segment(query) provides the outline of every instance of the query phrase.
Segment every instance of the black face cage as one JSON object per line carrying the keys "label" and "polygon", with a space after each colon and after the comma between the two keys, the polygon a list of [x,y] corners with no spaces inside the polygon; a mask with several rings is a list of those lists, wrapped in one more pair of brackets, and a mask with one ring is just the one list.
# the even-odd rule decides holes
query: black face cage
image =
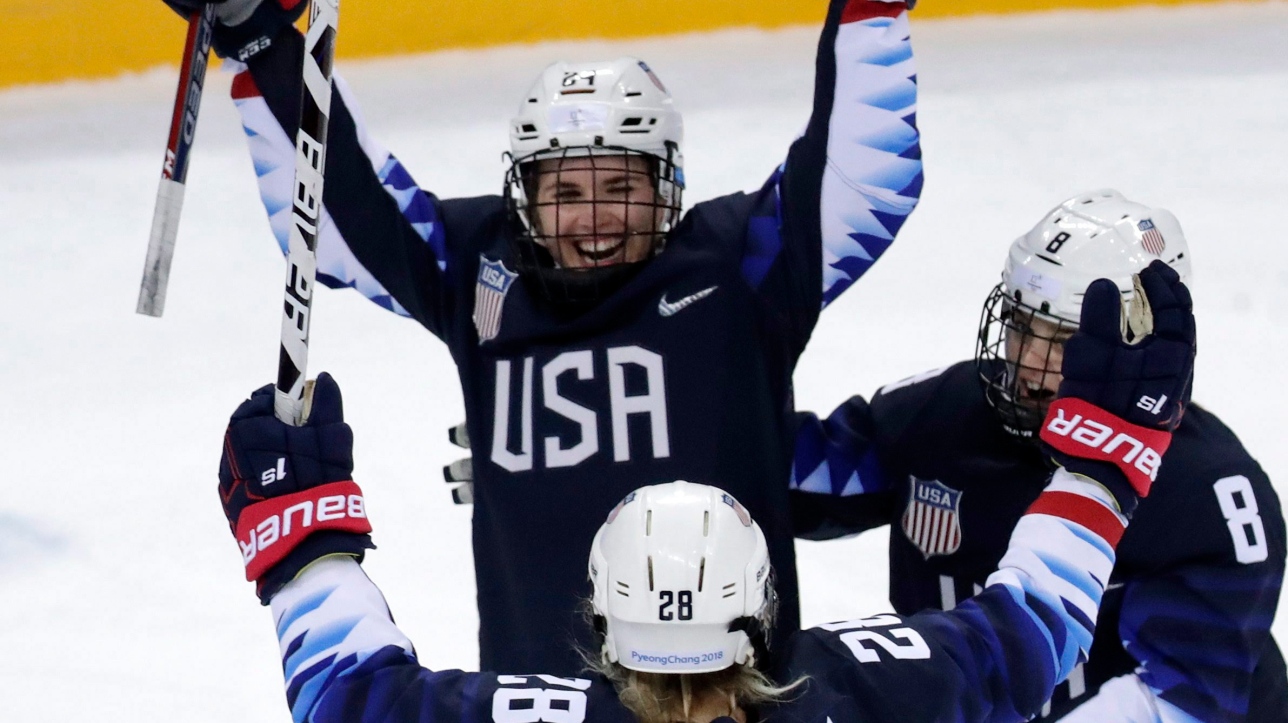
{"label": "black face cage", "polygon": [[[1054,399],[1054,394],[1045,390],[1048,375],[1059,376],[1057,371],[1048,371],[1052,351],[1077,325],[1049,314],[1049,306],[1045,304],[1039,309],[1022,302],[1018,291],[1013,299],[1007,295],[1002,284],[997,284],[988,297],[982,311],[976,347],[976,366],[986,399],[999,415],[1004,429],[1015,437],[1035,442],[1050,402]],[[1026,365],[1029,350],[1035,340],[1047,341],[1041,367]],[[1021,388],[1020,369],[1031,370],[1042,389],[1032,392]],[[1050,335],[1039,335],[1030,324],[1035,317],[1052,323],[1053,331]]]}
{"label": "black face cage", "polygon": [[[552,148],[513,160],[506,175],[505,196],[513,228],[513,248],[516,271],[535,282],[533,286],[546,299],[563,310],[578,313],[589,309],[628,281],[665,246],[666,234],[678,223],[683,185],[682,171],[676,166],[677,148],[669,143],[667,158],[622,147],[596,146],[591,154],[586,147]],[[538,162],[553,160],[555,180],[558,184],[564,159],[588,159],[597,190],[601,173],[634,175],[654,191],[647,202],[613,198],[564,200],[538,201]],[[608,221],[609,231],[633,250],[641,243],[648,245],[644,259],[628,263],[613,258],[617,252],[609,251],[604,259],[578,259],[585,267],[567,268],[555,239],[563,207],[572,204],[589,204],[591,217],[587,230],[558,236],[560,240],[595,242],[602,213],[624,221],[620,224]],[[646,163],[609,166],[603,163],[604,158],[643,158]],[[554,218],[554,228],[542,229],[541,216]]]}

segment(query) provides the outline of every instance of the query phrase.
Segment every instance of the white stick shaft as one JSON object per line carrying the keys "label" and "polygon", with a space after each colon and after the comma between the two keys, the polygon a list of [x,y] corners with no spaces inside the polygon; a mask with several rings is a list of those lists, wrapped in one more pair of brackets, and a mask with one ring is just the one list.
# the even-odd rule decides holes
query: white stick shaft
{"label": "white stick shaft", "polygon": [[196,126],[215,21],[215,4],[208,3],[190,17],[189,26],[174,107],[145,265],[136,307],[136,313],[159,317],[163,314],[169,275],[183,202],[188,162]]}
{"label": "white stick shaft", "polygon": [[185,185],[171,179],[162,179],[159,185],[143,278],[136,307],[137,313],[160,317],[164,310],[168,281],[185,191]]}
{"label": "white stick shaft", "polygon": [[275,394],[275,414],[284,422],[297,425],[303,422],[304,398],[311,319],[311,304],[316,274],[316,245],[323,214],[323,188],[328,124],[331,104],[331,81],[338,13],[338,0],[313,0],[310,7],[310,23],[305,37],[300,124],[296,137],[296,160],[292,223],[289,235],[278,376]]}

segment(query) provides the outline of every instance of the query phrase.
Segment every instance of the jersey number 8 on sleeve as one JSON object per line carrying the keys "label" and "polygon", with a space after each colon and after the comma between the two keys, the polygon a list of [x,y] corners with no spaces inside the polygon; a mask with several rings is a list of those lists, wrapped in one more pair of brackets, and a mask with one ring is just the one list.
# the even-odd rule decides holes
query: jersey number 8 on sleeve
{"label": "jersey number 8 on sleeve", "polygon": [[1218,480],[1213,486],[1231,534],[1237,561],[1244,564],[1262,562],[1268,558],[1268,548],[1263,524],[1250,481],[1245,476],[1237,475]]}

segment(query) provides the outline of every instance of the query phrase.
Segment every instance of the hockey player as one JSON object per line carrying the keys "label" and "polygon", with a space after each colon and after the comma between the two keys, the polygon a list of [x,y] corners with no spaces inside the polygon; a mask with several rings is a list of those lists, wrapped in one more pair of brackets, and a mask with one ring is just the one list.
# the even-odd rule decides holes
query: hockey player
{"label": "hockey player", "polygon": [[[701,203],[680,217],[684,175],[681,119],[659,78],[639,60],[552,65],[533,84],[510,127],[512,158],[502,196],[443,200],[419,188],[400,162],[367,133],[347,86],[338,80],[332,100],[317,278],[332,286],[353,286],[378,304],[411,317],[445,342],[457,365],[475,456],[474,555],[481,623],[480,650],[484,667],[570,673],[582,667],[571,640],[581,628],[575,608],[587,591],[583,565],[595,530],[606,512],[631,489],[661,480],[721,481],[760,520],[779,579],[783,631],[798,628],[798,599],[786,479],[793,449],[792,372],[823,308],[862,275],[891,242],[916,202],[921,186],[920,152],[914,118],[916,87],[903,1],[832,0],[819,44],[814,111],[803,134],[760,190]],[[301,37],[290,23],[306,4],[297,0],[230,0],[221,4],[213,45],[221,55],[247,61],[232,83],[273,227],[285,249],[301,79]],[[182,10],[193,0],[167,0]]]}
{"label": "hockey player", "polygon": [[[1083,435],[1043,435],[1060,466],[1015,526],[1009,549],[979,595],[952,611],[875,617],[832,624],[793,634],[771,668],[765,654],[776,598],[766,537],[744,507],[725,491],[680,481],[636,489],[609,512],[590,548],[591,616],[597,636],[588,656],[595,670],[589,677],[429,671],[419,666],[411,642],[396,628],[381,594],[346,553],[369,545],[362,492],[352,480],[352,432],[344,422],[339,388],[327,374],[319,377],[308,422],[297,428],[280,423],[273,414],[271,385],[258,391],[233,414],[226,433],[219,477],[224,510],[261,598],[272,603],[292,717],[297,721],[491,721],[495,723],[691,723],[921,721],[1020,721],[1036,713],[1053,688],[1085,656],[1094,636],[1093,623],[1129,512],[1150,489],[1154,472],[1187,399],[1195,348],[1188,292],[1173,271],[1160,264],[1140,274],[1129,324],[1135,335],[1129,344],[1119,330],[1120,294],[1113,283],[1100,280],[1088,291],[1081,330],[1068,343],[1060,392],[1049,419],[1070,419],[1139,441],[1135,454],[1105,453]],[[1141,394],[1161,401],[1147,410],[1133,404]]]}
{"label": "hockey player", "polygon": [[[887,385],[868,403],[856,396],[823,421],[804,414],[792,486],[815,494],[796,495],[798,521],[807,536],[823,539],[890,523],[890,599],[899,613],[954,608],[978,592],[1004,553],[1015,522],[1043,490],[1049,467],[1036,437],[1061,381],[1060,366],[1091,279],[1109,277],[1128,295],[1133,273],[1152,261],[1164,260],[1185,279],[1191,274],[1187,242],[1173,214],[1129,201],[1114,190],[1083,194],[1061,204],[1011,246],[1001,281],[985,303],[975,359]],[[1090,656],[1059,689],[1044,715],[1069,721],[1288,721],[1288,686],[1280,653],[1269,633],[1281,587],[1285,561],[1285,531],[1279,501],[1266,476],[1229,429],[1209,410],[1191,403],[1158,473],[1159,492],[1142,505],[1120,546]],[[1162,397],[1137,395],[1131,403],[1143,409],[1165,404]]]}

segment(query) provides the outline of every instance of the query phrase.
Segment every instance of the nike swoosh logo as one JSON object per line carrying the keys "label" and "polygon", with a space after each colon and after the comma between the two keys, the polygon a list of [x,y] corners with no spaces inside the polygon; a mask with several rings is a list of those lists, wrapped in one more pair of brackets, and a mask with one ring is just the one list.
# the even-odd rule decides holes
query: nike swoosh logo
{"label": "nike swoosh logo", "polygon": [[668,302],[665,293],[659,301],[658,308],[659,314],[663,317],[670,317],[687,307],[700,300],[705,298],[718,289],[718,286],[713,286],[706,289],[702,290],[673,302]]}
{"label": "nike swoosh logo", "polygon": [[1105,590],[1108,591],[1119,589],[1124,587],[1125,583],[1118,582],[1120,583],[1112,583],[1106,586]]}

